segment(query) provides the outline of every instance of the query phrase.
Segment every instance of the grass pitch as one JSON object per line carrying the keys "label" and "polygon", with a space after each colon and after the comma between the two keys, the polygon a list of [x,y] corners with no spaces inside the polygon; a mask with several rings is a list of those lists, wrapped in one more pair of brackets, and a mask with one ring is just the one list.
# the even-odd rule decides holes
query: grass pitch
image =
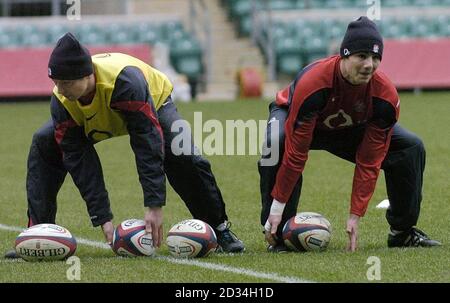
{"label": "grass pitch", "polygon": [[[324,214],[332,223],[333,233],[329,248],[323,253],[292,253],[277,255],[267,253],[259,221],[260,202],[259,197],[259,178],[256,165],[259,156],[208,156],[225,200],[229,217],[233,224],[232,230],[246,243],[246,253],[233,255],[213,254],[207,258],[181,264],[172,262],[165,244],[157,254],[163,258],[145,258],[127,259],[116,257],[111,250],[79,244],[76,254],[81,260],[81,282],[297,282],[304,281],[329,282],[368,282],[367,273],[371,265],[366,262],[371,255],[380,258],[380,279],[374,282],[450,282],[450,234],[448,225],[450,214],[449,158],[450,152],[450,134],[448,127],[450,108],[448,93],[425,93],[418,95],[403,93],[402,97],[400,124],[419,135],[424,141],[427,151],[427,162],[421,215],[418,226],[434,238],[443,242],[442,248],[388,249],[386,245],[388,228],[383,211],[375,209],[375,204],[387,197],[382,173],[367,213],[360,223],[359,248],[355,254],[344,251],[348,239],[344,229],[348,213],[354,165],[321,151],[312,151],[305,170],[299,211],[314,211]],[[25,184],[27,156],[32,135],[50,116],[48,102],[36,103],[14,103],[0,104],[0,155],[0,225],[25,227],[27,221]],[[126,136],[105,141],[96,145],[102,164],[116,225],[125,219],[143,217],[142,191],[138,181],[134,157]],[[177,105],[184,119],[193,122],[194,112],[202,112],[203,121],[218,119],[225,125],[225,120],[267,120],[268,102],[247,100],[230,103],[194,103]],[[102,242],[101,230],[91,226],[83,200],[82,200],[69,175],[59,195],[57,223],[66,227],[77,237]],[[66,273],[70,266],[64,262],[32,263],[0,259],[0,282],[68,282]],[[168,186],[167,205],[164,209],[164,228],[165,234],[175,222],[191,217],[180,198]],[[0,227],[0,253],[10,249],[18,232],[5,230]]]}

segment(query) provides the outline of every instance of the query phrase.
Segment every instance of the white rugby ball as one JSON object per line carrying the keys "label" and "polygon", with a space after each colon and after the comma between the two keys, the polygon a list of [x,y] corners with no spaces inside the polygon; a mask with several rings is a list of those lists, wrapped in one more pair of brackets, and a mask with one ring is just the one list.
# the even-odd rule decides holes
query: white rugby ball
{"label": "white rugby ball", "polygon": [[322,251],[326,249],[330,241],[332,230],[330,222],[325,217],[320,214],[312,212],[302,212],[288,220],[284,226],[283,231],[283,240],[287,247],[295,251]]}
{"label": "white rugby ball", "polygon": [[130,219],[123,221],[120,225],[116,227],[114,231],[112,248],[115,253],[120,256],[132,257],[141,256],[150,256],[154,255],[155,251],[155,247],[153,245],[152,235],[150,233],[146,234],[145,223],[143,220],[137,219]]}
{"label": "white rugby ball", "polygon": [[15,250],[20,257],[27,261],[48,261],[63,260],[69,257],[75,253],[77,246],[76,240],[68,230],[61,226],[53,224],[38,224],[26,229],[17,236],[15,243]]}
{"label": "white rugby ball", "polygon": [[208,256],[211,252],[215,251],[218,245],[216,235],[214,231],[208,223],[195,219],[187,219],[189,220],[184,220],[174,225],[169,231],[166,241],[170,254],[175,257],[182,258],[204,257]]}

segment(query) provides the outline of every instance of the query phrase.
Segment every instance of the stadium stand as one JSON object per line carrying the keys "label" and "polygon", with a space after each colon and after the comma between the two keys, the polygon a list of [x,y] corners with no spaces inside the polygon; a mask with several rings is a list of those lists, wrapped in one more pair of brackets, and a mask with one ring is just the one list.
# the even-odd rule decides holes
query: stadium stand
{"label": "stadium stand", "polygon": [[[367,2],[363,0],[210,0],[206,1],[198,0],[130,0],[126,1],[110,0],[86,0],[89,12],[107,14],[102,16],[84,15],[82,22],[69,22],[60,6],[58,13],[62,16],[23,18],[0,18],[0,50],[23,50],[49,48],[67,31],[71,31],[85,44],[91,47],[113,47],[120,46],[131,47],[145,45],[154,48],[157,44],[168,50],[168,62],[176,72],[183,74],[190,85],[193,96],[197,95],[197,86],[201,87],[201,99],[231,99],[246,91],[239,85],[264,81],[264,86],[280,81],[263,95],[273,95],[273,89],[297,73],[300,68],[319,58],[336,53],[348,22],[367,12]],[[409,40],[411,48],[422,39],[432,39],[443,43],[429,43],[429,47],[441,47],[450,36],[450,0],[382,0],[383,17],[377,21],[386,41]],[[398,80],[402,88],[418,87],[418,83]],[[192,3],[196,3],[203,12],[202,16],[192,14]],[[423,87],[446,87],[445,83],[432,83],[425,81]],[[242,70],[265,70],[266,74],[247,73],[242,77]],[[246,79],[255,75],[251,82],[241,81],[236,86],[236,79]],[[394,48],[403,48],[404,44],[391,43]],[[33,0],[18,0],[17,3],[34,2]],[[205,15],[208,20],[199,22]],[[4,13],[5,5],[0,5]],[[400,54],[394,49],[393,54]],[[40,10],[39,15],[45,14]]]}
{"label": "stadium stand", "polygon": [[[165,44],[170,51],[170,63],[176,72],[184,75],[187,81],[202,79],[205,73],[204,62],[204,47],[198,40],[195,34],[187,28],[179,13],[172,10],[168,12],[161,12],[152,8],[160,7],[156,1],[151,2],[136,0],[123,1],[115,0],[92,0],[84,1],[81,7],[82,20],[71,20],[65,15],[70,4],[60,0],[46,0],[41,1],[29,0],[21,0],[13,1],[0,0],[1,13],[5,18],[0,18],[0,49],[21,50],[30,48],[39,49],[54,46],[58,38],[68,31],[72,32],[81,42],[90,47],[107,46],[137,46],[144,44],[154,47],[158,44]],[[188,4],[182,8],[186,10],[190,8]]]}
{"label": "stadium stand", "polygon": [[[0,18],[0,49],[12,49],[39,48],[52,46],[62,34],[70,30],[85,44],[90,46],[147,44],[154,48],[159,45],[164,45],[161,49],[169,49],[170,68],[183,75],[191,87],[191,92],[194,97],[198,91],[199,99],[231,99],[237,95],[236,75],[243,66],[249,66],[264,70],[264,60],[257,47],[253,46],[249,39],[236,40],[232,26],[226,19],[226,12],[220,5],[220,0],[205,1],[201,0],[87,0],[82,2],[82,20],[69,22],[66,17],[66,1],[54,0],[18,0],[14,2],[4,0],[0,0],[0,7],[5,10],[1,14],[13,11],[12,7],[5,9],[4,3],[14,7],[14,12],[18,10],[17,3],[28,3],[34,7],[35,2],[61,2],[61,6],[54,7],[46,6],[36,15],[29,9],[22,11],[37,17],[16,17]],[[246,55],[245,65],[242,65],[242,54]]]}
{"label": "stadium stand", "polygon": [[24,25],[19,24],[13,25],[0,26],[0,48],[7,48],[36,47],[54,45],[58,38],[66,32],[71,31],[83,43],[87,45],[109,45],[146,44],[153,45],[159,42],[169,44],[172,50],[171,55],[172,63],[179,72],[191,76],[197,76],[202,73],[202,51],[198,42],[194,37],[185,31],[180,21],[169,21],[160,23],[144,22],[122,22],[116,21],[109,24],[101,24],[93,22],[85,22],[79,25],[70,25],[54,23],[44,24],[38,24],[28,23]]}
{"label": "stadium stand", "polygon": [[[283,75],[293,76],[302,67],[319,58],[335,53],[345,31],[347,23],[367,10],[367,1],[355,0],[287,0],[265,1],[241,0],[221,0],[228,12],[228,16],[235,26],[237,33],[242,36],[255,35],[258,44],[268,63],[273,53],[274,70],[278,76]],[[383,17],[378,22],[383,35],[387,39],[411,39],[416,38],[433,39],[450,37],[450,0],[386,0],[381,2],[383,9]]]}
{"label": "stadium stand", "polygon": [[[47,65],[49,57],[53,47],[42,47],[40,48],[8,48],[0,49],[0,70],[3,70],[0,74],[0,98],[29,97],[47,97],[51,94],[54,84],[47,76]],[[151,49],[149,45],[141,44],[134,45],[100,46],[90,46],[89,49],[92,54],[108,52],[120,52],[129,54],[138,58],[146,62],[151,62]]]}
{"label": "stadium stand", "polygon": [[[272,30],[272,39],[275,51],[278,72],[292,75],[297,72],[299,68],[321,57],[323,57],[331,53],[332,44],[338,44],[344,33],[348,21],[323,19],[325,20],[297,20],[292,22],[283,20],[276,20],[271,27],[266,22],[262,28],[264,37],[267,39],[269,30]],[[440,15],[433,17],[412,16],[403,18],[383,18],[381,22],[378,22],[382,33],[386,39],[427,38],[426,39],[450,37],[450,15]]]}
{"label": "stadium stand", "polygon": [[[222,3],[228,11],[228,15],[235,25],[240,35],[250,35],[251,31],[251,17],[253,9],[257,11],[270,10],[293,10],[326,9],[342,9],[365,8],[367,7],[367,2],[363,0],[280,0],[264,1],[242,0],[222,0]],[[412,7],[444,7],[450,5],[450,0],[383,0],[381,5],[385,8]]]}
{"label": "stadium stand", "polygon": [[[106,22],[95,17],[87,18],[81,23],[75,23],[62,19],[57,22],[43,18],[39,20],[28,20],[24,22],[18,18],[9,18],[0,22],[0,50],[4,51],[9,50],[14,51],[30,50],[30,55],[35,51],[39,52],[43,48],[52,48],[59,37],[70,30],[81,42],[90,47],[115,48],[122,45],[127,49],[139,48],[143,44],[148,46],[148,51],[158,43],[166,44],[170,50],[170,62],[177,72],[183,74],[187,77],[199,78],[204,71],[202,59],[202,50],[198,41],[192,35],[187,32],[181,22],[175,18],[171,18],[159,21],[146,21],[153,19],[142,20],[144,16],[136,21],[125,20],[121,18],[111,18]],[[9,94],[9,92],[0,92],[2,96]],[[24,95],[29,95],[30,91],[25,91]],[[2,54],[11,54],[10,51]],[[45,62],[48,58],[42,58]],[[2,61],[7,57],[2,57]],[[39,95],[43,95],[40,90]]]}

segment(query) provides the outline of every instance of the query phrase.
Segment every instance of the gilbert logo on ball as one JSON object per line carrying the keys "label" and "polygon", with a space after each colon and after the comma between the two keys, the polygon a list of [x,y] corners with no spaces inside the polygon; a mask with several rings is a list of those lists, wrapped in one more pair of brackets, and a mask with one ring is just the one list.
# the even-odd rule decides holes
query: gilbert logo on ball
{"label": "gilbert logo on ball", "polygon": [[208,223],[195,219],[190,219],[188,220],[184,220],[174,225],[169,231],[166,241],[170,254],[175,257],[182,258],[204,257],[208,256],[211,252],[215,251],[218,245],[216,236],[214,231]]}
{"label": "gilbert logo on ball", "polygon": [[63,260],[69,257],[75,253],[77,246],[76,240],[68,230],[61,226],[53,224],[39,224],[26,229],[16,237],[15,248],[18,255],[27,261],[48,261]]}

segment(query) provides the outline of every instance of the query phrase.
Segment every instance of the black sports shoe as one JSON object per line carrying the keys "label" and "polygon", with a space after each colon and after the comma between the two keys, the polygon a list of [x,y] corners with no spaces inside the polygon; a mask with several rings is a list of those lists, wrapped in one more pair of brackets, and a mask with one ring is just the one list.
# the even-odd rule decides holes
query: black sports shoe
{"label": "black sports shoe", "polygon": [[16,249],[12,249],[12,250],[7,251],[4,256],[4,258],[9,259],[16,259],[20,258],[20,257],[15,250]]}
{"label": "black sports shoe", "polygon": [[410,230],[401,232],[396,234],[391,231],[388,236],[388,247],[427,247],[438,246],[443,245],[439,241],[433,240],[428,237],[424,232],[414,227],[413,226]]}
{"label": "black sports shoe", "polygon": [[216,227],[215,232],[217,237],[217,241],[219,246],[217,250],[219,252],[234,253],[242,252],[246,249],[242,241],[238,239],[236,235],[230,230],[231,222],[225,222]]}
{"label": "black sports shoe", "polygon": [[274,246],[273,245],[269,245],[267,248],[267,251],[271,253],[286,253],[290,251],[288,247],[284,244],[278,244]]}

